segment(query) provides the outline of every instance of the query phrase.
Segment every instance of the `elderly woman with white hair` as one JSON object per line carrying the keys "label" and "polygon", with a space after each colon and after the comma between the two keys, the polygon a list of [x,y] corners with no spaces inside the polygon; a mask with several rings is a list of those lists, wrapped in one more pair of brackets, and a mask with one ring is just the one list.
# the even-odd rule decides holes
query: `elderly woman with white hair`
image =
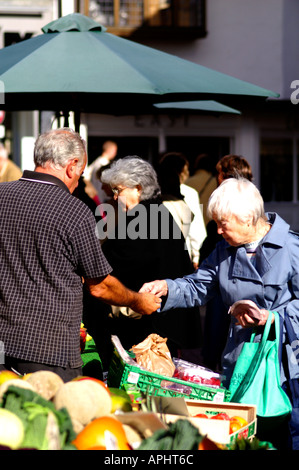
{"label": "elderly woman with white hair", "polygon": [[[103,209],[107,212],[107,217],[98,226],[98,231],[103,233],[98,237],[104,240],[101,247],[113,270],[113,275],[131,289],[138,291],[144,283],[158,277],[169,277],[173,279],[186,273],[191,273],[194,269],[185,242],[184,236],[168,210],[162,203],[156,172],[150,163],[137,156],[128,156],[113,162],[110,168],[103,171],[101,181],[112,189],[117,207],[116,224],[114,225],[115,216],[108,217],[116,205],[103,205]],[[88,318],[87,326],[94,337],[101,334],[101,340],[95,341],[101,357],[105,364],[104,371],[109,364],[111,349],[109,343],[111,334],[117,335],[126,349],[142,341],[153,332],[169,339],[167,343],[171,353],[177,356],[179,348],[197,348],[199,339],[197,332],[200,319],[198,307],[175,310],[170,318],[168,311],[163,315],[156,313],[150,316],[140,316],[126,308],[115,307],[107,315],[97,315],[99,320]],[[90,321],[97,321],[98,325],[92,328],[89,327]],[[111,228],[105,226],[106,221],[108,226],[112,218]]]}
{"label": "elderly woman with white hair", "polygon": [[[219,292],[228,311],[235,302],[242,300],[252,301],[259,309],[262,320],[256,320],[249,313],[246,307],[231,318],[231,325],[222,361],[223,373],[226,377],[225,386],[229,385],[233,369],[244,342],[249,340],[254,325],[263,327],[271,311],[278,311],[282,324],[288,316],[298,339],[299,337],[299,236],[290,230],[289,225],[276,213],[265,214],[263,200],[256,186],[248,180],[232,178],[224,181],[211,195],[208,206],[208,212],[217,224],[218,232],[223,238],[196,272],[174,280],[168,279],[154,281],[143,285],[142,291],[154,292],[164,298],[162,311],[204,304]],[[287,375],[294,379],[299,377],[298,361],[290,356],[290,348],[286,347],[284,351],[286,359],[281,370],[281,383],[284,383]],[[299,424],[293,433],[299,435]]]}

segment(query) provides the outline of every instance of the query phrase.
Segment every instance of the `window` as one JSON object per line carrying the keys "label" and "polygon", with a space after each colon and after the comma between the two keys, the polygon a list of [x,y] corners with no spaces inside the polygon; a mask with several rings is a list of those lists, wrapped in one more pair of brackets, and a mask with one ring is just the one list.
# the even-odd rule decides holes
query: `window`
{"label": "window", "polygon": [[265,202],[272,202],[294,201],[298,200],[298,194],[299,188],[295,190],[298,186],[298,173],[296,169],[298,167],[297,163],[299,156],[294,153],[294,143],[292,138],[262,138],[261,143],[261,193]]}
{"label": "window", "polygon": [[159,35],[185,31],[187,33],[199,36],[205,35],[205,0],[92,0],[89,5],[89,15],[101,24],[107,27],[111,32],[126,36],[150,33],[151,35],[156,31]]}

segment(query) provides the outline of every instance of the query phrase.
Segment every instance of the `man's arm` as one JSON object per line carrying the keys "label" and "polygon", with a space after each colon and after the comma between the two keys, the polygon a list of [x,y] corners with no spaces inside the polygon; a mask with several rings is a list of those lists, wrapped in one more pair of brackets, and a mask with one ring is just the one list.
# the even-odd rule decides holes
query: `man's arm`
{"label": "man's arm", "polygon": [[160,308],[161,300],[158,296],[148,292],[140,293],[135,292],[127,288],[116,278],[108,274],[106,277],[99,279],[85,279],[85,284],[91,294],[92,295],[111,305],[124,306],[128,306],[133,310],[143,315],[149,315]]}

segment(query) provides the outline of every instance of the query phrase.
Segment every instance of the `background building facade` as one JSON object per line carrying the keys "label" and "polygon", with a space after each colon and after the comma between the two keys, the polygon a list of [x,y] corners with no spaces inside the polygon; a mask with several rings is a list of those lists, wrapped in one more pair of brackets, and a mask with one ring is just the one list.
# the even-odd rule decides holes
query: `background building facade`
{"label": "background building facade", "polygon": [[[181,111],[139,116],[108,116],[100,113],[82,115],[83,128],[87,136],[90,162],[100,154],[103,141],[109,139],[117,140],[120,156],[137,154],[154,162],[160,153],[167,151],[184,151],[191,165],[198,154],[207,152],[215,162],[227,153],[236,153],[244,156],[252,165],[255,182],[260,189],[266,202],[266,209],[278,211],[291,225],[294,230],[299,230],[299,103],[299,50],[299,3],[295,0],[182,0],[66,0],[14,1],[0,1],[0,47],[5,47],[10,42],[24,39],[41,33],[41,27],[59,16],[75,11],[86,14],[107,27],[110,32],[172,54],[271,90],[280,94],[280,98],[257,106],[244,108],[241,115],[206,115]],[[4,130],[3,138],[9,142],[13,159],[23,167],[28,167],[33,143],[38,133],[54,123],[56,117],[48,113],[22,113],[7,113],[3,122]]]}

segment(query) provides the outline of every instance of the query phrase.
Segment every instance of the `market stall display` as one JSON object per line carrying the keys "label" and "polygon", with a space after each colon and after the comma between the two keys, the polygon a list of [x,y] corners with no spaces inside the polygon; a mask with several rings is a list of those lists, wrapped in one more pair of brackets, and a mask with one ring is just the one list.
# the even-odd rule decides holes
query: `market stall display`
{"label": "market stall display", "polygon": [[[0,433],[0,449],[69,450],[168,450],[204,450],[207,444],[214,446],[215,450],[229,450],[236,440],[242,440],[244,446],[257,446],[257,441],[254,435],[256,418],[255,407],[228,403],[222,404],[191,400],[186,402],[186,416],[148,410],[132,411],[129,395],[121,392],[123,400],[119,401],[119,394],[117,390],[111,389],[102,382],[90,377],[70,381],[60,386],[52,399],[46,399],[33,388],[21,388],[25,378],[20,375],[18,379],[10,379],[0,402],[0,430],[5,426],[7,433]],[[241,420],[238,431],[231,429],[231,423],[238,415]],[[194,416],[204,411],[209,416],[205,418]],[[261,443],[266,448],[271,448],[270,444]],[[126,412],[123,405],[127,403]],[[176,408],[176,403],[174,403],[174,413]],[[225,413],[227,418],[223,419]]]}
{"label": "market stall display", "polygon": [[[266,450],[274,448],[271,443],[261,442],[255,437],[257,426],[256,406],[229,402],[224,390],[221,386],[221,375],[197,365],[177,359],[173,359],[174,372],[173,377],[158,375],[137,364],[133,354],[124,350],[116,337],[113,337],[118,362],[117,366],[122,378],[115,386],[109,382],[120,379],[113,368],[109,371],[108,384],[92,376],[81,376],[65,383],[55,372],[40,371],[22,376],[10,371],[0,371],[0,428],[6,432],[0,432],[0,449],[11,450],[25,449],[44,450],[108,450],[112,451],[139,450],[186,450],[190,451],[205,450]],[[101,365],[99,357],[94,358],[94,346],[88,351],[93,342],[85,331],[84,335],[88,339],[82,351],[85,365],[95,360],[100,369]],[[169,382],[176,387],[188,387],[184,390],[163,388],[163,381]],[[152,389],[138,380],[139,375],[154,383]],[[127,367],[135,380],[125,379],[123,373]],[[155,337],[159,346],[164,343]]]}

